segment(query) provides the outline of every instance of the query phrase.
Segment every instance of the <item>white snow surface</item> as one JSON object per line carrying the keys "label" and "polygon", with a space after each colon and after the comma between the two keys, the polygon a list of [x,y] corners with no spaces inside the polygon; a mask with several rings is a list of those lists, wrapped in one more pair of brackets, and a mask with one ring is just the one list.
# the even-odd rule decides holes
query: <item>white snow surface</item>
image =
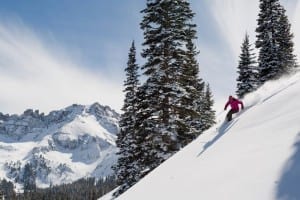
{"label": "white snow surface", "polygon": [[[234,117],[233,121],[228,123],[223,122],[227,112],[220,112],[217,117],[218,123],[199,137],[193,142],[170,158],[122,195],[116,199],[125,200],[197,200],[201,199],[208,200],[300,200],[300,194],[300,80],[300,72],[292,76],[283,78],[277,81],[269,82],[264,85],[255,92],[243,98],[245,109]],[[112,199],[111,193],[101,198],[101,200]]]}

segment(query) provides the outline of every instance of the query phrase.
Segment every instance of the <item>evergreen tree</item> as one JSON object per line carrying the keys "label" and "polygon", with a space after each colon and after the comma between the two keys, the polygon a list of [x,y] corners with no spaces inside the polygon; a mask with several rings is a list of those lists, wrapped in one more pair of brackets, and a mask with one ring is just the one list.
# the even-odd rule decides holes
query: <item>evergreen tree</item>
{"label": "evergreen tree", "polygon": [[213,110],[213,106],[214,102],[211,90],[209,84],[206,84],[206,87],[204,93],[204,97],[202,103],[202,113],[201,111],[202,117],[201,119],[202,123],[202,131],[206,130],[213,126],[215,123],[216,116],[215,115],[215,111]]}
{"label": "evergreen tree", "polygon": [[[53,186],[51,186],[48,188],[37,188],[33,191],[23,193],[15,194],[13,190],[13,186],[12,182],[9,191],[4,193],[7,198],[12,200],[16,199],[21,200],[54,200],[52,199],[59,200],[95,200],[114,189],[116,187],[115,176],[110,176],[108,177],[102,178],[98,180],[92,177],[84,179],[80,179],[72,183],[65,184]],[[3,187],[0,185],[0,189]]]}
{"label": "evergreen tree", "polygon": [[257,36],[256,46],[259,50],[259,55],[258,59],[259,67],[259,80],[261,85],[266,81],[278,78],[284,74],[292,70],[296,65],[295,57],[293,54],[293,44],[292,40],[293,36],[290,32],[290,25],[286,16],[284,8],[280,5],[279,0],[260,0],[260,10],[258,18],[258,26],[256,30]]}
{"label": "evergreen tree", "polygon": [[291,25],[288,20],[286,13],[286,10],[281,6],[280,12],[279,25],[278,36],[278,42],[281,48],[280,49],[280,57],[282,61],[282,64],[281,73],[284,74],[290,73],[294,71],[295,67],[297,67],[297,63],[295,54],[294,53],[294,44],[292,40],[294,36],[291,32]]}
{"label": "evergreen tree", "polygon": [[201,115],[202,109],[201,111],[203,100],[204,84],[203,80],[199,76],[199,65],[196,58],[199,52],[197,51],[191,37],[191,40],[188,40],[186,47],[187,50],[185,58],[185,64],[182,68],[181,84],[187,93],[187,95],[182,98],[182,104],[184,108],[182,114],[179,116],[185,119],[188,125],[188,129],[182,130],[182,133],[179,138],[181,140],[180,142],[183,146],[187,144],[197,137],[198,135],[202,133],[203,127],[201,120]]}
{"label": "evergreen tree", "polygon": [[146,81],[140,89],[139,95],[141,100],[140,104],[138,134],[142,143],[140,168],[142,172],[142,176],[157,166],[175,152],[188,143],[197,133],[192,129],[191,124],[194,119],[199,118],[199,113],[195,112],[196,102],[196,82],[202,82],[197,78],[198,71],[198,67],[195,61],[191,58],[197,54],[191,41],[196,38],[195,24],[191,23],[194,15],[190,8],[190,4],[185,0],[148,0],[146,9],[141,12],[145,15],[140,26],[144,32],[144,47],[142,56],[147,60],[143,68]]}
{"label": "evergreen tree", "polygon": [[24,188],[24,192],[32,192],[36,190],[36,174],[34,170],[34,168],[33,168],[31,163],[27,163],[24,168],[23,178]]}
{"label": "evergreen tree", "polygon": [[245,94],[249,93],[253,91],[257,88],[257,83],[258,75],[257,68],[255,65],[255,60],[254,53],[252,53],[253,49],[251,49],[251,46],[249,42],[249,37],[246,33],[244,41],[241,47],[241,53],[239,57],[240,58],[238,68],[238,73],[239,75],[237,79],[237,89],[236,93],[239,98],[243,98]]}
{"label": "evergreen tree", "polygon": [[16,199],[16,194],[14,190],[14,186],[12,182],[5,180],[7,179],[4,179],[0,180],[0,199],[12,199],[12,200]]}
{"label": "evergreen tree", "polygon": [[[201,78],[199,78],[199,67],[195,57],[198,53],[193,42],[196,37],[195,25],[192,21],[194,15],[187,0],[147,0],[147,7],[142,12],[144,16],[141,24],[141,28],[144,32],[144,39],[142,57],[146,58],[146,62],[142,68],[146,79],[135,94],[136,106],[135,115],[129,114],[127,117],[125,110],[121,118],[121,133],[118,139],[118,143],[120,147],[120,158],[117,168],[119,183],[122,184],[120,190],[114,194],[117,196],[144,176],[160,164],[170,156],[188,143],[201,133],[203,129],[201,119],[204,106],[202,104],[205,98],[204,84]],[[124,108],[128,108],[127,101],[125,100]]]}
{"label": "evergreen tree", "polygon": [[118,154],[119,156],[117,165],[114,168],[116,172],[117,177],[117,181],[120,186],[116,193],[113,195],[117,196],[122,193],[134,183],[136,182],[137,174],[137,158],[135,158],[135,154],[137,146],[136,142],[135,133],[136,117],[138,101],[137,97],[137,93],[139,84],[138,75],[138,66],[136,63],[136,49],[133,41],[130,49],[129,56],[126,69],[125,68],[127,78],[124,84],[125,88],[125,96],[124,105],[122,109],[124,113],[122,115],[119,123],[120,127],[120,132],[117,139],[116,143],[119,150]]}

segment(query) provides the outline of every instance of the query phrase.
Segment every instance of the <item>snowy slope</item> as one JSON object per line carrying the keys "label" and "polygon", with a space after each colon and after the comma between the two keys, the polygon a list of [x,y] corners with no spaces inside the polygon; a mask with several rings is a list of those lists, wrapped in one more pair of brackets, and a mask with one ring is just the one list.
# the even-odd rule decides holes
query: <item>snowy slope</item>
{"label": "snowy slope", "polygon": [[[237,115],[232,122],[225,124],[223,120],[226,113],[221,111],[218,116],[218,124],[206,132],[193,142],[169,159],[117,199],[124,200],[152,200],[156,199],[169,200],[196,200],[200,199],[209,200],[296,200],[300,200],[300,80],[300,72],[291,77],[287,77],[275,82],[268,82],[257,91],[243,99],[246,106],[244,111]],[[109,194],[101,199],[111,199]]]}
{"label": "snowy slope", "polygon": [[111,166],[117,161],[116,153],[117,149],[115,143],[116,136],[118,132],[118,125],[119,115],[108,107],[96,103],[90,106],[73,105],[61,110],[51,112],[47,115],[41,114],[37,111],[29,110],[25,111],[22,115],[4,115],[0,113],[0,178],[7,178],[19,184],[23,183],[24,166],[28,163],[32,164],[33,169],[36,173],[36,183],[40,187],[72,182],[80,178],[89,176],[98,177],[104,177],[112,174]]}

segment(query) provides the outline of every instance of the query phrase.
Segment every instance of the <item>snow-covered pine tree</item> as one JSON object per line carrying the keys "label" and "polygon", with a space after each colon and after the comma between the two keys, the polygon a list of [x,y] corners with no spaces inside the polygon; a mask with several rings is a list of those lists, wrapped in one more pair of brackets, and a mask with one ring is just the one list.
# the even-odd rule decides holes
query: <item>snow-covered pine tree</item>
{"label": "snow-covered pine tree", "polygon": [[202,117],[201,116],[202,126],[202,131],[204,131],[208,129],[214,125],[215,123],[216,115],[215,117],[215,112],[213,108],[213,106],[214,102],[213,97],[209,84],[206,84],[206,85],[204,93],[204,97],[202,103],[202,113],[201,111]]}
{"label": "snow-covered pine tree", "polygon": [[259,5],[260,11],[258,17],[258,26],[256,29],[257,37],[256,46],[259,50],[258,62],[259,76],[260,85],[269,80],[274,79],[279,77],[280,65],[279,47],[276,40],[276,33],[278,30],[279,11],[280,5],[278,0],[260,0],[260,7]]}
{"label": "snow-covered pine tree", "polygon": [[24,189],[24,193],[30,192],[34,192],[37,189],[36,184],[36,171],[34,169],[32,165],[32,163],[26,163],[25,167],[24,165],[23,179]]}
{"label": "snow-covered pine tree", "polygon": [[284,8],[280,4],[279,0],[260,0],[260,10],[258,18],[258,26],[256,30],[257,36],[256,46],[259,50],[258,62],[259,76],[259,80],[261,85],[266,81],[278,78],[284,74],[289,72],[296,65],[295,61],[295,57],[293,54],[293,50],[292,35],[290,32],[290,25],[286,16]]}
{"label": "snow-covered pine tree", "polygon": [[187,123],[189,124],[188,129],[182,131],[179,138],[183,146],[187,144],[197,137],[198,135],[202,133],[203,127],[202,129],[201,116],[202,118],[201,112],[204,88],[204,81],[199,76],[199,65],[196,58],[199,52],[197,51],[192,39],[187,41],[186,48],[187,49],[185,59],[186,59],[185,64],[182,68],[182,75],[180,81],[181,84],[187,93],[187,95],[182,98],[182,104],[185,109],[181,114],[180,117],[186,120]]}
{"label": "snow-covered pine tree", "polygon": [[239,98],[243,98],[245,94],[249,93],[253,91],[257,88],[258,82],[257,84],[258,79],[258,75],[257,66],[255,66],[256,61],[254,55],[253,50],[249,41],[249,37],[247,33],[246,34],[244,40],[241,47],[241,53],[239,57],[240,58],[238,68],[238,75],[239,75],[237,79],[237,89],[236,93]]}
{"label": "snow-covered pine tree", "polygon": [[192,111],[187,109],[191,108],[183,104],[184,98],[189,99],[191,96],[187,90],[187,82],[183,81],[183,72],[186,68],[187,43],[196,37],[195,25],[192,22],[194,15],[190,8],[190,4],[185,0],[147,0],[147,6],[142,12],[144,16],[141,24],[141,28],[144,33],[144,47],[142,56],[147,60],[143,68],[146,81],[140,89],[140,104],[138,134],[142,142],[142,151],[141,162],[143,166],[141,167],[143,174],[148,172],[157,166],[180,148],[186,144],[185,140],[178,139],[186,137],[185,133],[191,133],[189,125]]}
{"label": "snow-covered pine tree", "polygon": [[281,74],[285,74],[290,73],[294,71],[294,70],[297,66],[296,55],[295,57],[294,50],[293,35],[291,32],[291,25],[288,20],[288,18],[286,14],[286,10],[281,6],[280,12],[279,25],[278,36],[278,40],[280,47],[280,56],[282,64]]}
{"label": "snow-covered pine tree", "polygon": [[120,132],[117,139],[116,144],[119,149],[118,155],[119,155],[117,164],[114,168],[116,175],[119,188],[114,194],[115,197],[122,193],[134,184],[137,180],[139,170],[138,169],[137,159],[135,153],[137,150],[137,141],[135,133],[136,117],[138,106],[137,92],[139,87],[138,72],[138,66],[136,63],[136,49],[133,41],[129,52],[129,56],[126,69],[126,79],[124,83],[124,87],[125,97],[124,104],[122,109],[123,113],[120,120],[119,124],[120,128]]}

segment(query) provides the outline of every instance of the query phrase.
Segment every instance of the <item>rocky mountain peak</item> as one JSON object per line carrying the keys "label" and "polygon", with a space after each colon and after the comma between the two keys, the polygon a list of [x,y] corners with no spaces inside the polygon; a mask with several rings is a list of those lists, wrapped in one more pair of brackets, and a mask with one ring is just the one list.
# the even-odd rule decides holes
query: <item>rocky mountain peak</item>
{"label": "rocky mountain peak", "polygon": [[115,145],[116,136],[119,131],[118,123],[119,119],[119,114],[109,107],[95,103],[89,106],[74,104],[63,109],[53,111],[46,115],[38,110],[29,109],[25,110],[23,114],[19,115],[0,114],[0,163],[5,166],[0,174],[5,174],[6,178],[10,179],[16,183],[23,184],[25,179],[24,174],[25,166],[31,166],[36,175],[35,179],[39,186],[46,186],[50,184],[58,184],[71,182],[83,177],[89,176],[100,177],[107,176],[112,174],[111,166],[117,161],[116,153],[117,149]]}

